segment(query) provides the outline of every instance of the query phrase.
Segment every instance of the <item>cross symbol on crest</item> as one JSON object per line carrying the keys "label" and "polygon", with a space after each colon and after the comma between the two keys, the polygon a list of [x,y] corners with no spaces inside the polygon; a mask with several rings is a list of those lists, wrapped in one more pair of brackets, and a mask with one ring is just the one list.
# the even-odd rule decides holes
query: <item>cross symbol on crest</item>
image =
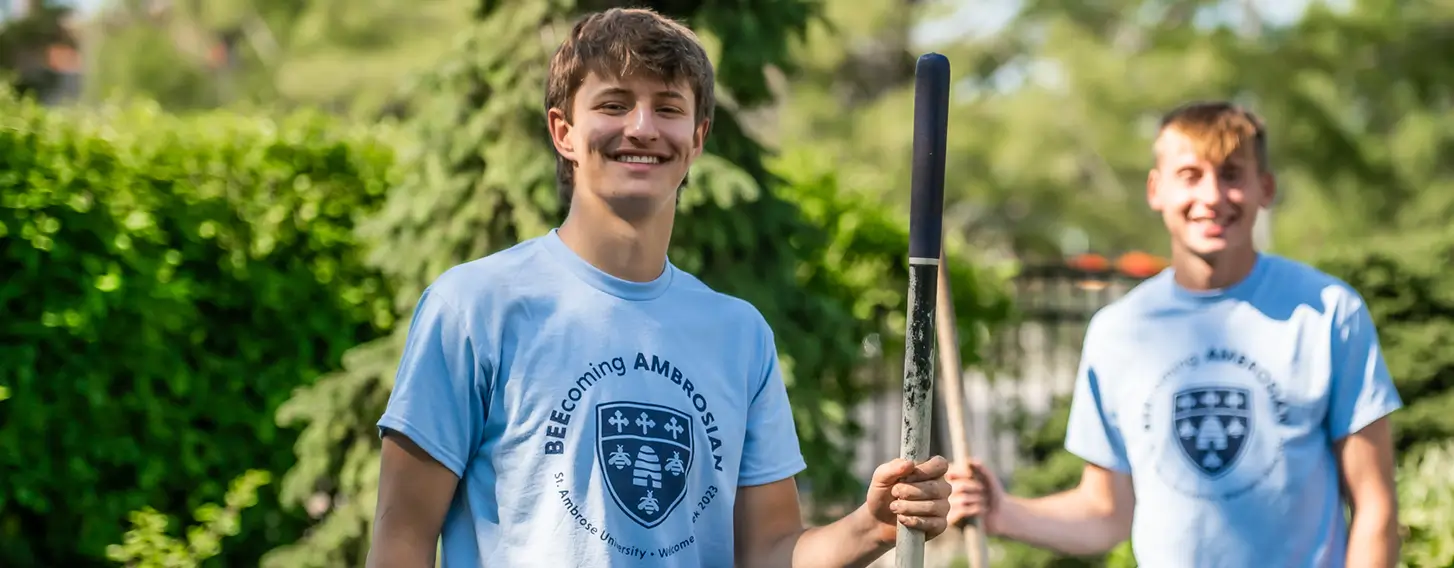
{"label": "cross symbol on crest", "polygon": [[613,417],[608,420],[609,423],[617,428],[618,433],[621,432],[624,427],[630,423],[625,418],[619,410],[615,412]]}
{"label": "cross symbol on crest", "polygon": [[664,428],[672,433],[673,439],[676,439],[684,429],[677,421],[675,417],[672,417],[668,423]]}
{"label": "cross symbol on crest", "polygon": [[656,426],[655,422],[649,418],[647,414],[644,411],[635,422],[635,424],[641,427],[644,435],[650,428]]}

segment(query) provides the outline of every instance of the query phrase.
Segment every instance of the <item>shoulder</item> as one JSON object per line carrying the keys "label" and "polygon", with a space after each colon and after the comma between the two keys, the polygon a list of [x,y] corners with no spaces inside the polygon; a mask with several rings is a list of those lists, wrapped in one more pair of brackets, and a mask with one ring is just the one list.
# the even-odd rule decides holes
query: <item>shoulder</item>
{"label": "shoulder", "polygon": [[673,293],[678,295],[679,299],[691,305],[696,313],[742,330],[771,335],[772,331],[765,317],[757,307],[746,299],[715,290],[694,275],[677,268],[678,274]]}
{"label": "shoulder", "polygon": [[1264,254],[1264,261],[1269,262],[1266,286],[1270,293],[1264,296],[1268,301],[1304,305],[1326,316],[1335,324],[1342,324],[1351,317],[1366,313],[1366,304],[1363,295],[1345,281],[1304,262],[1271,254]]}
{"label": "shoulder", "polygon": [[775,332],[761,310],[749,300],[713,289],[694,275],[679,269],[672,291],[676,300],[670,304],[674,310],[679,306],[691,311],[691,317],[709,319],[717,330],[717,335],[729,343],[740,346],[744,353],[752,353],[761,367],[776,364],[777,352]]}
{"label": "shoulder", "polygon": [[1095,312],[1088,323],[1086,333],[1086,341],[1101,341],[1105,338],[1131,332],[1159,310],[1171,305],[1172,285],[1171,272],[1166,270],[1141,282],[1123,295],[1110,302]]}
{"label": "shoulder", "polygon": [[1277,255],[1264,253],[1263,260],[1269,264],[1269,278],[1285,289],[1292,288],[1305,295],[1320,295],[1325,292],[1358,295],[1351,286],[1339,278],[1321,270],[1305,262]]}
{"label": "shoulder", "polygon": [[481,258],[456,265],[444,271],[426,289],[425,296],[432,300],[442,302],[457,308],[471,308],[494,304],[506,303],[510,299],[526,294],[541,282],[542,271],[551,265],[540,261],[539,256],[543,251],[540,239],[529,239]]}

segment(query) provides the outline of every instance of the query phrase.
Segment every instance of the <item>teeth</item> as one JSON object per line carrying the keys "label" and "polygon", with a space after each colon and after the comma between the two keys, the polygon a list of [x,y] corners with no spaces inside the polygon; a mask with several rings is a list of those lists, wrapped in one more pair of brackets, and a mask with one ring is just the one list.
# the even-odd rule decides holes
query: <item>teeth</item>
{"label": "teeth", "polygon": [[621,155],[616,158],[616,161],[630,163],[656,164],[660,162],[659,158],[655,156],[622,155]]}

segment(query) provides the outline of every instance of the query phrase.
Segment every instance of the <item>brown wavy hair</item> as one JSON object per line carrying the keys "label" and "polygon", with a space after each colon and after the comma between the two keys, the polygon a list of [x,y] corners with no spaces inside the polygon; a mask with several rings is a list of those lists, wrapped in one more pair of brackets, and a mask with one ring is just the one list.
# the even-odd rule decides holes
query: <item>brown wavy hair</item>
{"label": "brown wavy hair", "polygon": [[[669,83],[685,80],[694,94],[696,124],[713,118],[715,103],[713,65],[695,33],[684,25],[651,10],[614,8],[587,16],[575,24],[569,35],[551,58],[545,93],[545,110],[560,109],[568,121],[572,119],[572,108],[577,90],[590,73],[609,78],[619,78],[642,73]],[[574,164],[557,153],[557,179],[562,205],[569,203],[573,192]]]}

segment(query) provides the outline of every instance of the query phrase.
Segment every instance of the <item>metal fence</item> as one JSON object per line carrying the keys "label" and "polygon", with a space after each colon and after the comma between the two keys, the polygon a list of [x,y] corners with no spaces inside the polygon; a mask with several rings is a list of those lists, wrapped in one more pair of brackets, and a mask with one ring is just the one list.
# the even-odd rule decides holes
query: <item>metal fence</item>
{"label": "metal fence", "polygon": [[[964,401],[967,433],[972,453],[989,463],[1003,478],[1013,474],[1021,458],[1012,424],[1017,417],[1037,421],[1046,416],[1056,396],[1067,395],[1072,389],[1086,325],[1094,313],[1135,287],[1144,279],[1110,267],[1090,270],[1062,264],[1027,267],[1013,281],[1013,295],[1017,313],[1014,321],[992,332],[982,354],[984,363],[963,371]],[[855,417],[866,428],[856,450],[855,472],[863,479],[869,478],[875,465],[898,455],[902,406],[901,377],[885,377],[881,393],[855,409]],[[937,454],[950,455],[943,400],[937,391],[932,451]]]}

